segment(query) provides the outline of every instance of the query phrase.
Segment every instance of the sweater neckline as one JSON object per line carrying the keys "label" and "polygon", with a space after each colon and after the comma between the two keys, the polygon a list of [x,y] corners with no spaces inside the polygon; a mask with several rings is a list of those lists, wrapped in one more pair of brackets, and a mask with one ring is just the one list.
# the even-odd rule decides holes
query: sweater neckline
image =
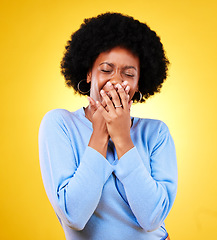
{"label": "sweater neckline", "polygon": [[[74,112],[91,130],[92,128],[92,123],[87,117],[86,119],[85,112],[85,108],[83,107]],[[131,115],[132,122],[133,122],[131,127],[131,131],[134,131],[135,127],[136,126],[139,119],[140,118],[132,117]]]}
{"label": "sweater neckline", "polygon": [[81,120],[82,120],[83,123],[91,129],[92,129],[92,122],[88,119],[85,117],[85,114],[84,107],[83,107],[79,109],[74,112],[71,113],[74,114]]}

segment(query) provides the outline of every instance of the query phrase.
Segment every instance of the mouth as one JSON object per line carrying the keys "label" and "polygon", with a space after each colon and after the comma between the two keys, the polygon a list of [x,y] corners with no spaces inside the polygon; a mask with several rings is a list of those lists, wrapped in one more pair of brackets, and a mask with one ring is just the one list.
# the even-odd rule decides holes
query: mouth
{"label": "mouth", "polygon": [[[103,89],[111,101],[112,101],[112,97],[110,93],[110,88],[107,87],[107,84],[105,84],[102,89]],[[127,94],[129,95],[129,90],[127,93],[126,91],[126,87],[127,89],[128,85],[122,85],[122,86]],[[114,85],[113,85],[115,90],[117,91],[115,92],[118,92],[118,88]],[[118,93],[119,99],[120,97]]]}

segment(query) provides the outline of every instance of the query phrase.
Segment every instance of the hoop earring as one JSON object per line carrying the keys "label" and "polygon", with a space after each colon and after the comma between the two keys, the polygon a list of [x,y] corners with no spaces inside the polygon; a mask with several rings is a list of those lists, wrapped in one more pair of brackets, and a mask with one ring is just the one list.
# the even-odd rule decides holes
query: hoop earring
{"label": "hoop earring", "polygon": [[77,87],[78,91],[82,94],[88,94],[86,93],[90,92],[90,88],[88,91],[83,91],[80,89],[80,85],[84,80],[86,82],[86,79],[84,79],[80,81],[79,81],[77,85]]}
{"label": "hoop earring", "polygon": [[140,102],[140,104],[143,97],[142,93],[139,91],[138,92],[140,96],[138,103],[139,102]]}

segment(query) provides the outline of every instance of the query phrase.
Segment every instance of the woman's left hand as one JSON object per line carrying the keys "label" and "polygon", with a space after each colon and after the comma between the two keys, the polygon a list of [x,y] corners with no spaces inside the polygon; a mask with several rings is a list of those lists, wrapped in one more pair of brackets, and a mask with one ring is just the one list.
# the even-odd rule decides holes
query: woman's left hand
{"label": "woman's left hand", "polygon": [[130,109],[133,101],[129,101],[129,96],[128,94],[129,90],[129,86],[126,92],[123,87],[119,84],[116,85],[117,91],[114,87],[109,81],[108,85],[110,89],[109,94],[111,96],[111,100],[104,90],[101,90],[101,95],[107,106],[104,108],[98,101],[97,104],[98,110],[101,112],[106,122],[108,132],[111,138],[115,145],[118,157],[119,158],[129,150],[134,147],[131,139],[130,132],[131,124]]}

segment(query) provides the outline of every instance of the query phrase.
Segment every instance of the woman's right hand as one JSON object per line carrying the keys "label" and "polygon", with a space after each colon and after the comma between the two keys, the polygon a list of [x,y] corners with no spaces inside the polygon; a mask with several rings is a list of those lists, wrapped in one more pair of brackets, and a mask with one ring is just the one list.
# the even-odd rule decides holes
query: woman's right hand
{"label": "woman's right hand", "polygon": [[93,132],[90,139],[88,146],[92,147],[94,149],[99,152],[105,157],[106,157],[107,149],[109,138],[109,136],[105,120],[101,113],[96,106],[96,102],[90,97],[88,97],[89,104],[88,109],[88,116],[90,121],[92,122]]}

